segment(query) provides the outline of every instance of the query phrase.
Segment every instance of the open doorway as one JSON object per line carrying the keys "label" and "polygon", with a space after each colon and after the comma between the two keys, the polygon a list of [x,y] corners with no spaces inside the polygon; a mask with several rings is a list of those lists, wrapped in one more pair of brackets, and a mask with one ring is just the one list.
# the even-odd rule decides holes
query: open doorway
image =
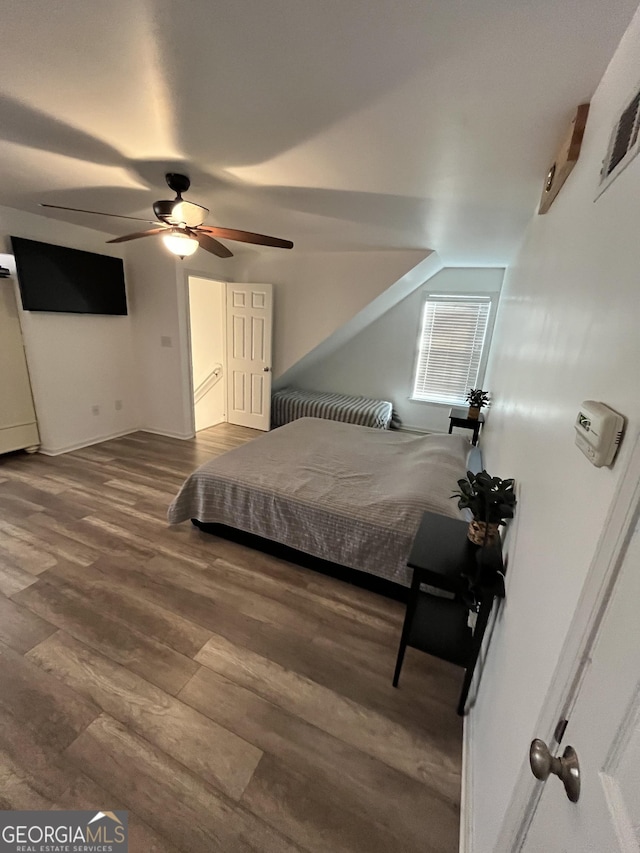
{"label": "open doorway", "polygon": [[226,421],[226,355],[225,332],[225,283],[199,276],[190,275],[188,279],[189,311],[194,422],[196,432]]}

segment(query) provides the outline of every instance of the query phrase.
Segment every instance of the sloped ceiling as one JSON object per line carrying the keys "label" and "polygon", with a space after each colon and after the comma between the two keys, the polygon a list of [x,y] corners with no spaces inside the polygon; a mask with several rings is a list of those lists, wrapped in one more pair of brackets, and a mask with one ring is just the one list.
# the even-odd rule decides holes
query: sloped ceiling
{"label": "sloped ceiling", "polygon": [[[210,208],[208,223],[259,231],[293,239],[298,248],[312,250],[434,248],[448,264],[507,264],[535,207],[547,165],[578,103],[589,99],[637,5],[635,0],[519,0],[180,0],[59,0],[7,0],[2,4],[0,66],[0,204],[38,213],[38,201],[148,217],[153,200],[172,196],[163,181],[165,171],[184,171],[193,179],[189,198]],[[120,234],[133,230],[126,220],[47,212],[50,216]]]}

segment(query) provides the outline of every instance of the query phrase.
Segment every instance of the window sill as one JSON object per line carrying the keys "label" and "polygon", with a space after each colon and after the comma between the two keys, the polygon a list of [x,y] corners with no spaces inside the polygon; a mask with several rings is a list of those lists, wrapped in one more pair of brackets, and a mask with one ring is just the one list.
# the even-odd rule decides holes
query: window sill
{"label": "window sill", "polygon": [[456,408],[467,407],[469,403],[463,402],[454,403],[452,402],[441,402],[421,399],[410,396],[408,400],[413,403],[419,403],[437,407],[448,408]]}

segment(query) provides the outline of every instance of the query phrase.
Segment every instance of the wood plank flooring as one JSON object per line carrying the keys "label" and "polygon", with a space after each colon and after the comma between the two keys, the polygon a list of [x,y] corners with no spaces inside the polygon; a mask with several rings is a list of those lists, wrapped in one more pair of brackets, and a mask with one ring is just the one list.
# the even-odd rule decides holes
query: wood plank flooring
{"label": "wood plank flooring", "polygon": [[458,843],[461,723],[455,712],[462,672],[408,648],[399,690],[390,685],[403,615],[402,604],[183,525],[168,527],[165,510],[185,477],[200,463],[261,434],[227,424],[204,431],[189,442],[140,432],[57,457],[17,454],[0,457],[0,809],[128,809],[131,853],[241,853],[245,851],[329,853],[455,853]]}

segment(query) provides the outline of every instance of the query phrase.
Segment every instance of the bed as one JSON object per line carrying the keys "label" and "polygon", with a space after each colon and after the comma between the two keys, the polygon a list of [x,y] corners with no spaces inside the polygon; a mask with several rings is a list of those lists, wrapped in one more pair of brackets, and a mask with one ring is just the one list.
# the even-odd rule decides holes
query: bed
{"label": "bed", "polygon": [[287,387],[273,392],[272,397],[271,424],[274,429],[299,418],[308,417],[324,418],[387,430],[391,424],[393,412],[392,402],[355,396],[325,392],[319,392]]}
{"label": "bed", "polygon": [[406,561],[415,531],[426,509],[453,517],[461,517],[454,500],[449,499],[459,478],[464,477],[470,449],[468,441],[460,435],[417,435],[357,426],[323,419],[301,418],[205,463],[188,477],[168,510],[168,520],[172,525],[191,519],[203,524],[220,524],[282,544],[301,552],[405,586],[411,583]]}

